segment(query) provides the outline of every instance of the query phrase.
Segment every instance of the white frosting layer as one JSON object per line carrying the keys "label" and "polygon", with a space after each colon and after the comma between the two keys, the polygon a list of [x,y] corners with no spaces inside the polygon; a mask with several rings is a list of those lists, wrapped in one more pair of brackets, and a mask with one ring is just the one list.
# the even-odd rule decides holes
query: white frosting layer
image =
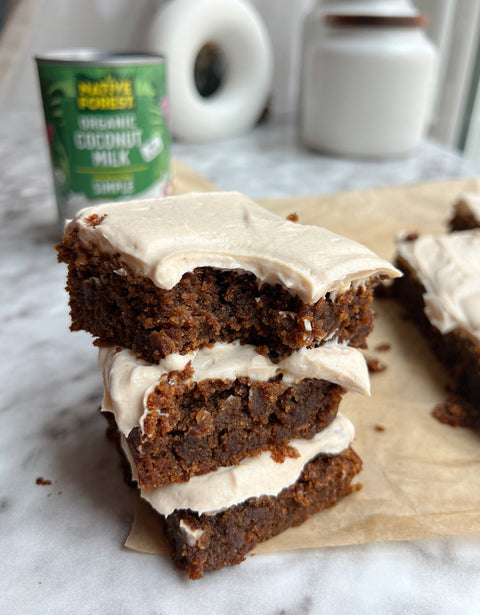
{"label": "white frosting layer", "polygon": [[274,496],[297,481],[306,463],[320,454],[338,454],[347,448],[354,438],[354,429],[352,424],[344,415],[338,414],[335,420],[325,429],[309,440],[299,439],[291,441],[290,445],[296,448],[301,455],[297,458],[286,458],[283,463],[274,462],[269,451],[258,456],[247,458],[237,465],[219,469],[214,472],[191,478],[187,483],[176,483],[157,488],[141,490],[141,495],[159,512],[164,515],[169,515],[175,510],[189,509],[200,513],[212,513],[243,502],[249,498],[265,495]]}
{"label": "white frosting layer", "polygon": [[303,348],[276,364],[272,363],[268,357],[258,354],[253,346],[234,343],[218,343],[211,347],[195,351],[185,355],[173,354],[161,360],[159,364],[151,364],[139,359],[128,349],[119,350],[115,347],[105,347],[99,349],[99,364],[103,374],[105,391],[102,410],[114,413],[118,427],[124,435],[128,435],[134,427],[141,426],[148,410],[146,404],[148,397],[162,376],[172,371],[182,371],[190,361],[194,372],[192,380],[197,382],[208,379],[223,379],[234,380],[238,377],[244,376],[256,381],[265,381],[281,373],[285,383],[293,383],[305,378],[324,379],[338,384],[347,390],[369,395],[370,391],[368,368],[361,352],[354,348],[331,342],[317,348],[308,349]]}
{"label": "white frosting layer", "polygon": [[[172,289],[185,273],[204,266],[226,269],[241,269],[254,273],[261,282],[279,283],[308,303],[314,303],[329,292],[334,295],[366,280],[377,273],[396,278],[400,273],[388,263],[360,244],[315,226],[306,226],[288,221],[268,211],[236,192],[196,193],[156,199],[107,204],[84,209],[66,226],[66,232],[80,228],[79,238],[86,244],[94,243],[107,253],[120,253],[124,261],[135,271],[150,278],[159,288]],[[94,227],[88,223],[88,218],[94,214],[104,219]]]}
{"label": "white frosting layer", "polygon": [[465,193],[461,195],[458,201],[457,207],[464,208],[468,211],[480,222],[480,193]]}
{"label": "white frosting layer", "polygon": [[459,326],[464,328],[480,340],[480,230],[455,232],[439,236],[424,235],[413,241],[398,241],[397,248],[399,253],[416,271],[426,290],[424,297],[425,305],[425,312],[432,324],[445,334]]}

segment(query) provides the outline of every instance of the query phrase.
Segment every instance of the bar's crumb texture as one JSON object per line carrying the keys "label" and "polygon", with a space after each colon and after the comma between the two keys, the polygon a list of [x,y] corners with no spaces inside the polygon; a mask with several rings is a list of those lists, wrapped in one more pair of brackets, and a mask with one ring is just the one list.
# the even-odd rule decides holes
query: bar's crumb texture
{"label": "bar's crumb texture", "polygon": [[448,395],[444,402],[436,405],[431,414],[440,422],[455,427],[467,427],[473,429],[480,430],[480,409],[475,407],[470,404],[462,397],[455,395]]}
{"label": "bar's crumb texture", "polygon": [[197,383],[188,380],[190,371],[167,373],[149,397],[146,405],[150,410],[143,424],[143,435],[140,428],[135,428],[128,437],[128,442],[137,467],[139,483],[142,488],[158,487],[175,482],[187,481],[193,476],[213,471],[219,468],[237,464],[246,457],[256,455],[265,450],[281,452],[292,438],[310,438],[328,426],[336,415],[343,391],[340,386],[323,380],[305,379],[296,384],[288,385],[279,380],[268,382],[255,382],[243,377],[234,381],[208,380]]}
{"label": "bar's crumb texture", "polygon": [[166,518],[166,535],[171,547],[172,558],[179,568],[186,571],[191,579],[199,579],[207,571],[241,563],[249,552],[259,543],[275,536],[291,527],[301,525],[313,514],[336,504],[340,499],[361,488],[358,484],[353,485],[352,480],[362,470],[361,458],[350,448],[340,454],[331,457],[322,455],[307,464],[297,483],[283,490],[277,497],[263,496],[259,498],[252,498],[241,504],[229,508],[215,515],[198,515],[190,511],[177,510]]}
{"label": "bar's crumb texture", "polygon": [[372,289],[379,280],[373,277],[365,284],[349,290],[332,301],[328,296],[311,305],[305,303],[280,285],[260,284],[254,274],[238,270],[226,271],[204,266],[185,274],[177,285],[170,290],[158,288],[151,280],[134,274],[122,260],[120,255],[110,257],[93,247],[87,251],[78,241],[75,232],[66,236],[58,248],[58,259],[68,264],[67,288],[70,298],[72,330],[86,330],[97,338],[98,345],[119,345],[131,349],[140,357],[149,362],[156,362],[174,352],[186,353],[218,341],[227,342],[239,341],[254,345],[273,358],[284,357],[303,347],[312,347],[332,337],[360,348],[365,347],[367,337],[373,328]]}

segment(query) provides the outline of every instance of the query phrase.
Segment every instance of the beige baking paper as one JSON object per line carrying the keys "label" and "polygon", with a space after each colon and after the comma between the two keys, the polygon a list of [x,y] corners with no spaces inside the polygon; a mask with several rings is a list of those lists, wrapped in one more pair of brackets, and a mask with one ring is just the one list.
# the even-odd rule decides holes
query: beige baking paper
{"label": "beige baking paper", "polygon": [[[441,535],[465,535],[480,534],[480,434],[463,428],[455,428],[438,423],[431,415],[433,407],[444,399],[447,377],[414,327],[402,317],[401,309],[389,300],[377,300],[375,305],[377,313],[375,329],[370,337],[368,355],[388,364],[387,371],[371,375],[372,393],[370,399],[348,393],[341,402],[341,411],[352,420],[356,428],[355,449],[362,457],[364,468],[357,480],[364,486],[362,490],[346,498],[333,508],[314,515],[308,522],[258,546],[256,553],[314,547],[356,544],[375,541],[408,540]],[[263,205],[281,215],[297,212],[300,223],[320,225],[364,243],[383,257],[391,258],[394,250],[393,242],[396,232],[407,229],[422,232],[441,232],[449,215],[451,204],[461,191],[480,190],[480,180],[463,180],[404,187],[385,188],[315,197],[262,201]],[[126,546],[135,550],[151,553],[166,553],[159,517],[138,497],[136,514]],[[209,189],[211,185],[180,166],[176,176],[189,179],[178,184],[183,189]],[[375,350],[382,343],[391,344],[388,351]]]}

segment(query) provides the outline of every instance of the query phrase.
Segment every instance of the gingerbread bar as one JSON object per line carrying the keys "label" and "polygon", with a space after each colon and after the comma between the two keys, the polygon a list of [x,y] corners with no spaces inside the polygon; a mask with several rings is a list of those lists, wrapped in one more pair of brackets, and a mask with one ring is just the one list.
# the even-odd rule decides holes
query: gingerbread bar
{"label": "gingerbread bar", "polygon": [[480,413],[480,230],[453,232],[445,235],[433,236],[429,235],[400,238],[397,244],[397,265],[404,273],[404,277],[394,281],[393,292],[406,308],[407,313],[430,343],[435,354],[448,371],[455,389]]}
{"label": "gingerbread bar", "polygon": [[68,288],[73,330],[85,329],[95,336],[99,345],[117,345],[128,348],[147,361],[156,362],[172,353],[186,353],[213,343],[238,341],[254,345],[273,358],[283,357],[303,347],[312,347],[332,339],[362,348],[373,325],[372,287],[383,278],[398,275],[391,265],[359,244],[318,227],[306,226],[283,219],[269,212],[238,193],[199,193],[161,199],[104,205],[82,210],[67,227],[62,243],[58,247],[58,259],[68,264]]}
{"label": "gingerbread bar", "polygon": [[340,400],[345,390],[369,394],[368,369],[363,355],[356,349],[331,343],[312,349],[303,349],[275,364],[248,345],[218,343],[211,347],[185,355],[173,354],[155,366],[137,359],[131,351],[113,347],[100,349],[99,360],[104,375],[105,391],[103,411],[112,413],[134,461],[139,484],[142,488],[159,487],[170,483],[187,481],[193,476],[210,472],[220,467],[237,464],[247,457],[268,450],[278,458],[291,454],[289,442],[292,438],[310,438],[328,426],[336,416]]}

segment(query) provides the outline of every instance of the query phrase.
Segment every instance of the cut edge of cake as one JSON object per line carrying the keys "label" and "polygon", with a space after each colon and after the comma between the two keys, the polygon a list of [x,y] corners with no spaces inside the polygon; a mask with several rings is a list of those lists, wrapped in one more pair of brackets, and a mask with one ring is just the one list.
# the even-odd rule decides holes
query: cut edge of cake
{"label": "cut edge of cake", "polygon": [[289,441],[295,437],[309,438],[329,425],[335,418],[344,391],[370,395],[368,368],[363,354],[357,349],[333,343],[313,349],[303,349],[276,364],[255,352],[254,347],[220,343],[186,355],[172,355],[155,365],[137,359],[131,351],[117,347],[100,348],[99,363],[104,379],[103,411],[111,413],[134,458],[142,487],[160,486],[173,482],[183,482],[196,475],[209,472],[222,465],[240,463],[243,458],[269,449],[277,458],[288,453]]}
{"label": "cut edge of cake", "polygon": [[269,212],[238,193],[198,193],[176,197],[105,205],[84,209],[66,227],[64,239],[57,247],[59,260],[68,264],[68,287],[73,330],[85,329],[95,336],[99,345],[121,345],[132,349],[145,360],[154,362],[174,352],[184,353],[217,341],[252,343],[273,357],[285,356],[302,347],[311,347],[332,339],[362,347],[373,326],[372,288],[383,279],[401,275],[391,264],[356,242],[315,226],[305,226],[289,221]]}
{"label": "cut edge of cake", "polygon": [[480,229],[458,231],[437,235],[400,235],[397,241],[396,264],[404,273],[392,286],[394,296],[406,307],[408,315],[428,341],[435,355],[446,369],[454,390],[467,400],[472,413],[480,413],[480,321],[476,307],[480,293]]}

